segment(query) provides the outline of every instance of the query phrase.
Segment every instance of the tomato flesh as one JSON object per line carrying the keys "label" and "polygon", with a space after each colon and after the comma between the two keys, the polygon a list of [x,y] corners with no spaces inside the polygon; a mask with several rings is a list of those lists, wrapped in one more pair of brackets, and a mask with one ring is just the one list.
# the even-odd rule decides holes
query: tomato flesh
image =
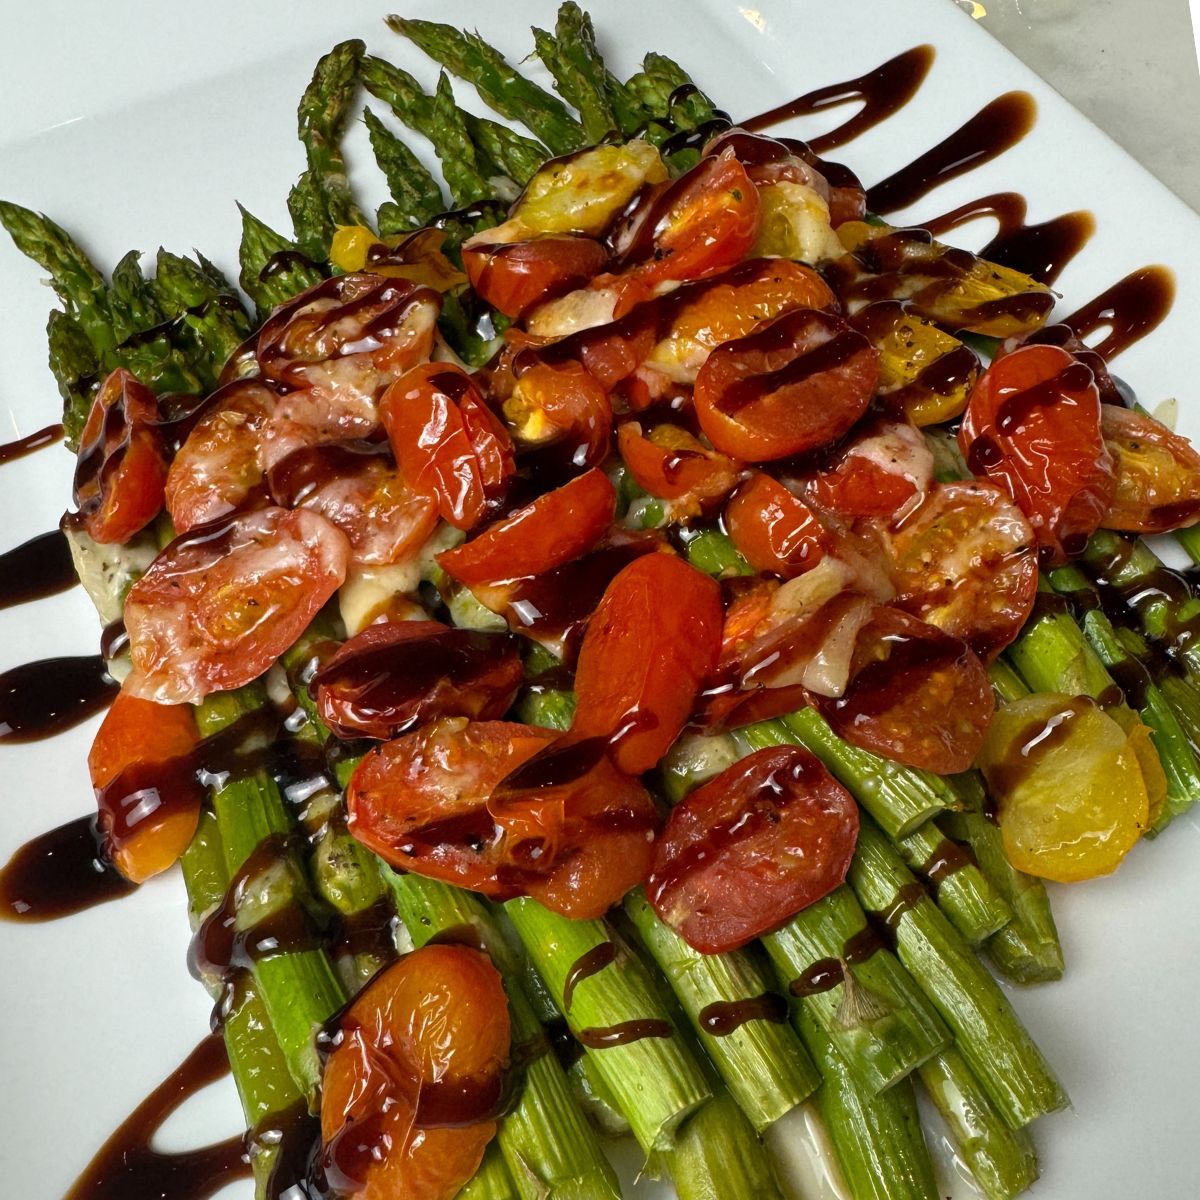
{"label": "tomato flesh", "polygon": [[760,750],[729,768],[692,793],[673,809],[656,847],[654,862],[647,884],[647,896],[661,919],[701,953],[720,953],[736,949],[780,925],[843,882],[856,844],[859,824],[856,801],[809,751],[791,745]]}
{"label": "tomato flesh", "polygon": [[650,495],[662,499],[684,502],[686,512],[699,512],[706,505],[727,495],[737,483],[737,470],[732,460],[705,448],[700,442],[678,426],[662,425],[653,430],[648,437],[642,435],[640,424],[628,421],[618,429],[618,447],[621,457],[638,485]]}
{"label": "tomato flesh", "polygon": [[503,403],[504,416],[517,442],[523,462],[550,475],[570,475],[600,464],[609,454],[613,418],[612,405],[599,382],[581,364],[569,360],[552,364],[537,360],[518,372],[513,392]]}
{"label": "tomato flesh", "polygon": [[757,471],[736,493],[726,509],[725,520],[729,535],[740,552],[756,570],[792,578],[813,567],[832,546],[832,538],[819,517],[806,503],[769,475]]}
{"label": "tomato flesh", "polygon": [[381,739],[397,736],[419,723],[439,717],[461,716],[490,721],[502,717],[512,702],[523,679],[523,668],[514,636],[457,629],[432,621],[404,621],[369,626],[344,644],[316,673],[310,686],[322,719],[336,735],[345,738],[365,736]]}
{"label": "tomato flesh", "polygon": [[569,234],[547,235],[509,244],[488,244],[485,233],[477,242],[469,242],[463,246],[463,262],[472,287],[490,305],[511,318],[519,318],[528,308],[579,286],[585,286],[608,266],[609,253],[600,242],[585,236]]}

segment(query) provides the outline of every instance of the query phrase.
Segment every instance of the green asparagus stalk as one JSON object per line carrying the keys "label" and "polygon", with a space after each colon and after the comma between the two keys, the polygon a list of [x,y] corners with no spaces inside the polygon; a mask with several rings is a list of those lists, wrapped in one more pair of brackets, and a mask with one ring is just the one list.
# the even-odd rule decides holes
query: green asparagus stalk
{"label": "green asparagus stalk", "polygon": [[240,247],[240,285],[255,304],[260,319],[265,319],[272,309],[325,278],[324,273],[292,243],[239,205],[242,218],[242,235]]}
{"label": "green asparagus stalk", "polygon": [[951,1047],[922,1066],[919,1071],[920,1080],[951,1133],[955,1146],[988,1200],[1012,1200],[1032,1185],[1039,1175],[1036,1152],[1027,1130],[1013,1130],[1005,1121],[958,1050]]}
{"label": "green asparagus stalk", "polygon": [[728,536],[717,530],[709,529],[689,538],[686,544],[686,556],[689,564],[717,579],[751,575],[756,573],[737,550]]}
{"label": "green asparagus stalk", "polygon": [[47,333],[49,365],[63,401],[63,423],[66,443],[70,449],[77,450],[80,436],[88,414],[99,377],[99,365],[94,348],[78,320],[62,310],[54,309],[49,314]]}
{"label": "green asparagus stalk", "polygon": [[157,299],[154,287],[145,279],[140,266],[140,251],[132,250],[121,258],[113,270],[111,282],[106,296],[114,339],[119,344],[132,335],[160,323],[166,316]]}
{"label": "green asparagus stalk", "polygon": [[[819,1084],[819,1076],[786,1020],[787,1004],[775,991],[775,981],[768,966],[749,951],[707,955],[696,952],[657,917],[640,888],[626,896],[624,908],[644,946],[665,976],[693,1026],[703,1048],[721,1076],[728,1090],[759,1134],[811,1094]],[[721,1017],[739,1020],[739,1008],[755,1016],[727,1030],[721,1027]],[[765,1017],[754,1007],[766,1001]]]}
{"label": "green asparagus stalk", "polygon": [[959,1050],[1010,1125],[1020,1127],[1067,1104],[1066,1095],[996,983],[905,866],[899,856],[875,824],[865,817],[848,878],[864,907],[880,914],[897,939],[897,954],[954,1033]]}
{"label": "green asparagus stalk", "polygon": [[825,1031],[803,1005],[795,1005],[794,1013],[798,1028],[824,1079],[817,1096],[817,1105],[831,1140],[844,1180],[854,1200],[938,1200],[938,1193],[911,1083],[904,1079],[880,1095],[865,1089]]}
{"label": "green asparagus stalk", "polygon": [[380,118],[369,108],[365,108],[363,114],[376,160],[386,180],[391,200],[380,207],[377,217],[380,233],[386,235],[416,229],[424,226],[446,207],[440,185],[402,140],[390,131]]}
{"label": "green asparagus stalk", "polygon": [[691,78],[681,66],[665,55],[651,52],[644,57],[642,70],[626,81],[626,87],[650,116],[664,121],[668,116],[672,94],[681,88],[692,83]]}
{"label": "green asparagus stalk", "polygon": [[498,1142],[494,1140],[488,1145],[478,1171],[457,1194],[456,1200],[522,1200],[521,1194],[517,1189],[499,1148]]}
{"label": "green asparagus stalk", "polygon": [[466,126],[477,154],[485,161],[492,163],[499,172],[522,188],[550,156],[548,150],[538,142],[519,133],[507,126],[491,120],[465,113]]}
{"label": "green asparagus stalk", "polygon": [[589,142],[596,143],[618,129],[619,123],[613,108],[608,86],[608,75],[595,44],[595,33],[590,16],[582,11],[577,4],[569,2],[560,5],[554,35],[537,28],[533,29],[537,54],[554,78],[556,88],[566,101],[579,112],[585,136]]}
{"label": "green asparagus stalk", "polygon": [[584,130],[560,100],[523,77],[496,51],[475,34],[458,31],[447,25],[429,21],[408,19],[393,15],[386,22],[394,32],[406,37],[452,73],[474,85],[485,103],[500,115],[523,124],[557,156],[580,148],[586,141]]}

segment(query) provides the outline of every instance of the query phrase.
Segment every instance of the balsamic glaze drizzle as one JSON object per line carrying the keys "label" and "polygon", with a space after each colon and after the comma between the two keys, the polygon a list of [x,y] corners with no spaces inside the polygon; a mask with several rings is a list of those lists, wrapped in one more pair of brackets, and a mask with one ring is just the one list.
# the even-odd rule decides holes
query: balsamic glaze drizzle
{"label": "balsamic glaze drizzle", "polygon": [[99,655],[54,658],[23,664],[0,674],[0,743],[30,742],[44,739],[70,728],[110,704],[119,689],[108,673],[104,659]]}
{"label": "balsamic glaze drizzle", "polygon": [[48,597],[71,588],[78,582],[66,537],[57,529],[37,536],[6,552],[0,554],[0,609]]}

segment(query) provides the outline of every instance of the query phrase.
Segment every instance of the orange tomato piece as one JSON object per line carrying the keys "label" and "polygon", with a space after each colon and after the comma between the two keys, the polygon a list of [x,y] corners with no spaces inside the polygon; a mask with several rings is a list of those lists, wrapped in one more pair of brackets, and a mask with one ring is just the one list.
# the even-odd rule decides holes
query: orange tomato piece
{"label": "orange tomato piece", "polygon": [[533,461],[551,471],[570,474],[600,464],[609,454],[613,416],[611,403],[597,379],[579,363],[571,360],[552,363],[537,360],[518,372],[513,390],[503,404],[504,417],[521,448],[524,462]]}
{"label": "orange tomato piece", "polygon": [[627,422],[618,429],[618,450],[630,473],[641,488],[650,495],[661,499],[683,502],[689,513],[698,513],[707,505],[724,497],[736,486],[738,476],[735,464],[726,456],[710,450],[683,428],[672,425],[660,425],[643,437],[639,423]]}
{"label": "orange tomato piece", "polygon": [[577,234],[551,234],[507,244],[488,243],[486,232],[466,242],[462,249],[463,263],[472,287],[490,306],[513,318],[518,318],[529,308],[542,301],[554,298],[574,288],[585,286],[608,266],[609,253],[598,240]]}
{"label": "orange tomato piece", "polygon": [[1103,404],[1101,425],[1104,441],[1116,468],[1111,506],[1100,523],[1105,528],[1144,533],[1161,533],[1195,524],[1200,518],[1200,454],[1187,439],[1176,434],[1153,418],[1122,407]]}
{"label": "orange tomato piece", "polygon": [[773,573],[786,579],[795,577],[816,565],[833,544],[831,535],[816,512],[801,499],[772,477],[762,472],[757,472],[737,490],[726,509],[725,518],[727,530],[737,549],[756,570]]}

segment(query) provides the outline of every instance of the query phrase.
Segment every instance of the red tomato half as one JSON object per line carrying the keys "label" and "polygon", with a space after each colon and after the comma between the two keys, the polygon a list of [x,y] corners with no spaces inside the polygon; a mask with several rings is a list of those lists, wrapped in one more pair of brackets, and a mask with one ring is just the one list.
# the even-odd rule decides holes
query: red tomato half
{"label": "red tomato half", "polygon": [[618,429],[618,450],[633,478],[644,491],[657,498],[685,502],[697,513],[709,502],[721,499],[737,485],[737,467],[729,458],[708,449],[697,439],[678,426],[660,425],[647,436],[642,436],[640,424],[628,421]]}
{"label": "red tomato half", "polygon": [[503,403],[503,412],[526,462],[535,457],[550,470],[570,474],[602,463],[609,453],[613,418],[611,402],[596,378],[577,362],[567,361],[552,364],[538,360],[518,371],[513,392]]}
{"label": "red tomato half", "polygon": [[652,554],[637,559],[615,576],[589,623],[580,650],[575,680],[578,703],[572,729],[573,736],[610,738],[614,761],[625,773],[637,775],[653,768],[677,737],[690,715],[702,680],[714,671],[720,647],[722,615],[719,587],[715,581],[674,555]]}
{"label": "red tomato half", "polygon": [[1187,439],[1175,434],[1153,418],[1122,407],[1105,404],[1102,408],[1102,433],[1115,465],[1115,484],[1111,507],[1101,523],[1106,528],[1145,533],[1159,533],[1195,524],[1200,518],[1200,454]]}
{"label": "red tomato half", "polygon": [[813,755],[800,747],[784,746],[756,751],[692,793],[672,811],[656,847],[654,861],[647,884],[647,896],[660,918],[702,954],[732,951],[775,928],[843,883],[856,845],[859,823],[856,802]]}
{"label": "red tomato half", "polygon": [[416,489],[437,496],[441,515],[459,529],[470,529],[483,517],[488,503],[500,497],[514,469],[511,440],[501,421],[491,412],[471,377],[460,369],[443,363],[430,363],[412,369],[388,389],[380,402],[380,413],[400,468]]}
{"label": "red tomato half", "polygon": [[517,318],[527,309],[540,302],[554,298],[574,288],[585,286],[608,266],[609,253],[601,243],[579,234],[547,235],[520,242],[503,244],[489,243],[487,231],[465,242],[462,249],[463,264],[472,287],[489,305],[510,317]]}
{"label": "red tomato half", "polygon": [[163,506],[167,466],[159,437],[153,427],[158,414],[154,394],[123,367],[113,372],[99,389],[82,432],[74,480],[74,498],[87,533],[99,543],[124,543],[153,520]]}
{"label": "red tomato half", "polygon": [[498,972],[482,952],[463,946],[434,944],[412,952],[374,978],[355,998],[340,1019],[337,1042],[325,1065],[321,1091],[321,1130],[325,1147],[322,1163],[328,1183],[336,1192],[371,1200],[452,1200],[475,1173],[502,1109],[511,1035],[506,994]]}
{"label": "red tomato half", "polygon": [[452,628],[435,621],[406,621],[371,625],[350,639],[317,672],[310,685],[323,721],[341,738],[365,736],[383,739],[396,736],[419,723],[440,717],[459,716],[488,720],[501,718],[512,702],[523,679],[523,668],[515,636]]}
{"label": "red tomato half", "polygon": [[238,688],[264,673],[298,637],[345,579],[349,556],[348,541],[338,529],[316,513],[272,507],[234,516],[219,523],[199,527],[171,542],[130,590],[124,612],[134,670],[126,685],[135,695],[163,703],[194,703],[214,691]]}
{"label": "red tomato half", "polygon": [[990,662],[1014,639],[1030,615],[1036,596],[1038,577],[1035,539],[1028,521],[998,486],[985,481],[935,484],[920,507],[896,527],[880,521],[876,529],[897,594],[894,604],[968,644],[984,662]]}
{"label": "red tomato half", "polygon": [[138,884],[172,866],[188,847],[195,833],[204,793],[195,776],[192,754],[201,740],[191,710],[184,706],[156,704],[121,690],[98,729],[88,757],[89,770],[100,812],[99,824],[109,854],[122,875]]}
{"label": "red tomato half", "polygon": [[819,517],[806,503],[769,475],[757,471],[735,494],[726,509],[725,520],[729,535],[739,551],[756,570],[773,573],[786,578],[793,578],[814,566],[832,546],[832,538]]}
{"label": "red tomato half", "polygon": [[1033,527],[1044,563],[1052,566],[1081,551],[1108,511],[1114,490],[1113,462],[1102,436],[1100,398],[1089,369],[1064,350],[1047,344],[1022,347],[994,362],[973,387],[958,438],[972,474],[998,482],[1023,511]]}
{"label": "red tomato half", "polygon": [[838,699],[813,696],[813,701],[837,734],[852,744],[887,758],[941,774],[952,774],[969,769],[981,747],[994,709],[994,699],[985,667],[965,643],[897,609],[882,605],[858,635],[849,685]]}
{"label": "red tomato half", "polygon": [[878,378],[878,350],[840,318],[823,311],[803,309],[787,313],[752,335],[719,345],[707,359],[696,380],[695,403],[701,426],[716,449],[744,461],[762,461],[786,457],[825,446],[844,436],[867,409]]}
{"label": "red tomato half", "polygon": [[602,471],[594,468],[561,487],[547,493],[509,517],[487,528],[466,544],[441,553],[436,557],[443,569],[466,586],[473,587],[542,574],[583,555],[597,544],[612,523],[616,500],[614,488]]}

